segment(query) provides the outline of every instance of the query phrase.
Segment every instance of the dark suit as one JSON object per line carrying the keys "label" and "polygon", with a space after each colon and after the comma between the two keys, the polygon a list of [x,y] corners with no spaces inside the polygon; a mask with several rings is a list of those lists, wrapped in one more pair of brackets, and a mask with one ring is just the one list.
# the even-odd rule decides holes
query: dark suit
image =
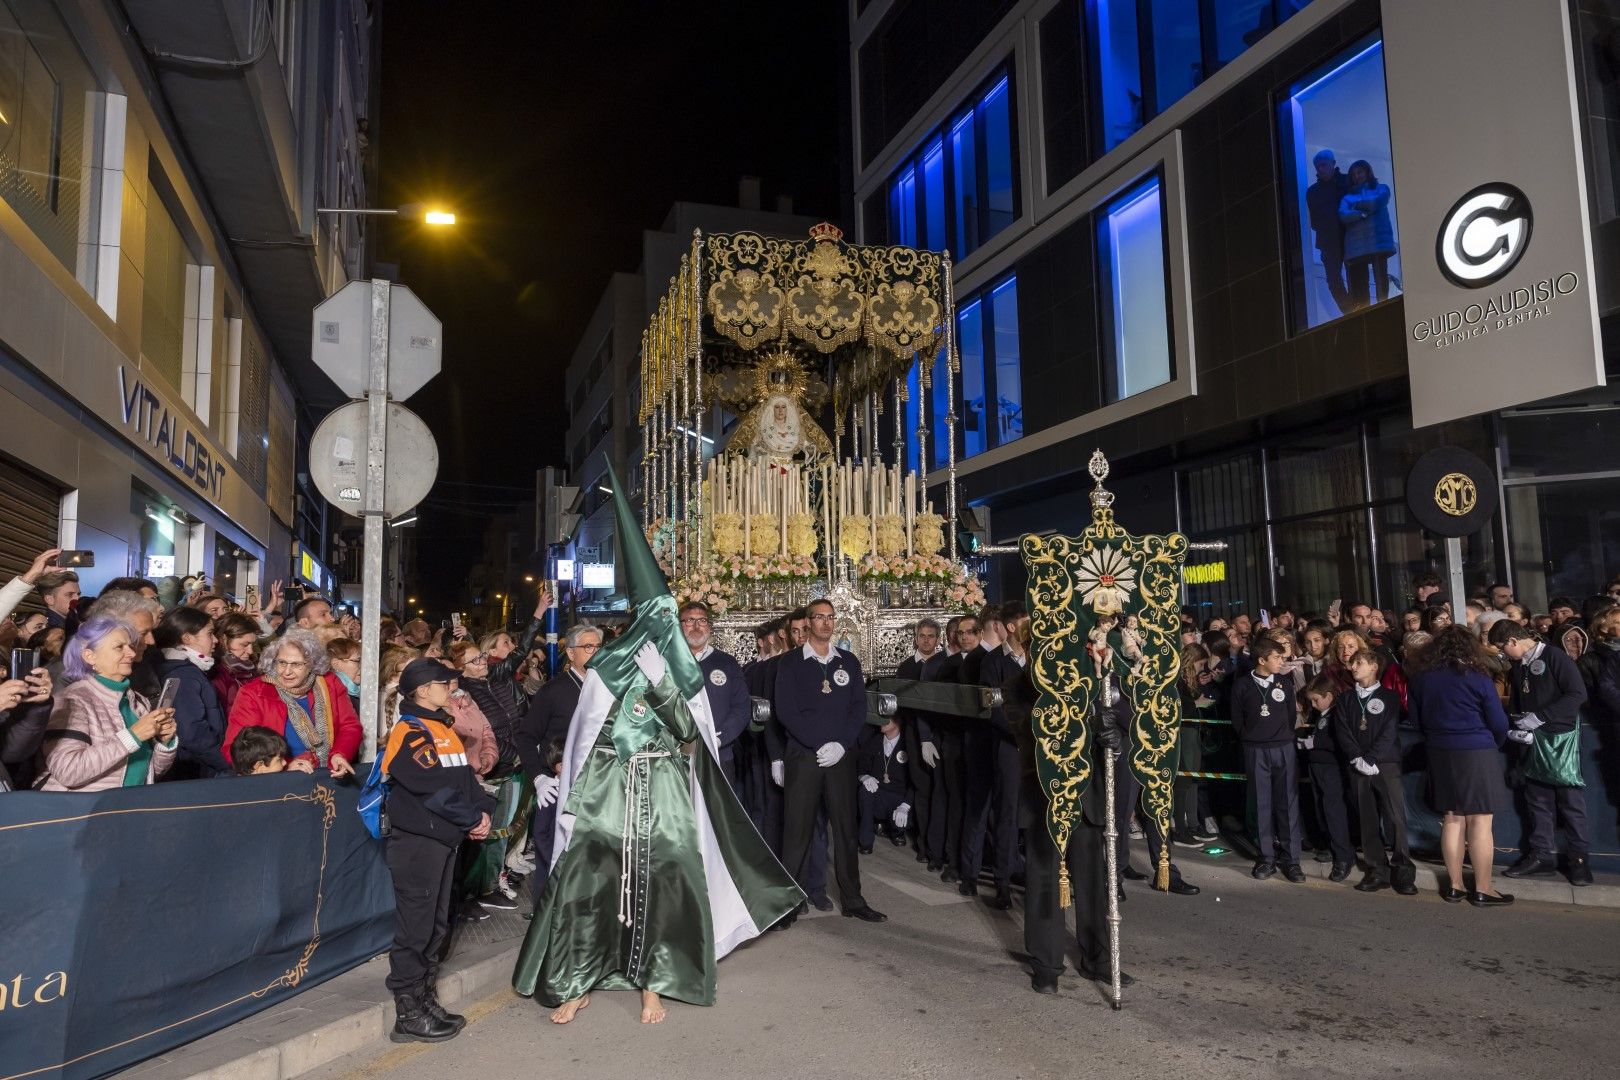
{"label": "dark suit", "polygon": [[858,777],[872,777],[877,783],[876,791],[869,791],[863,782],[857,789],[858,811],[858,841],[861,848],[871,848],[875,840],[876,828],[880,822],[890,822],[897,807],[914,805],[914,796],[910,781],[909,756],[902,731],[897,733],[893,747],[886,754],[884,735],[880,729],[869,726],[861,737],[857,759]]}
{"label": "dark suit", "polygon": [[[916,828],[918,850],[931,864],[944,862],[943,837],[943,818],[933,812],[932,802],[935,792],[934,769],[924,762],[921,745],[931,743],[937,752],[940,748],[934,728],[937,722],[933,714],[918,710],[902,709],[899,714],[914,795],[913,812]],[[942,650],[936,652],[925,661],[919,661],[914,653],[898,665],[897,678],[930,681],[935,678],[946,657]]]}
{"label": "dark suit", "polygon": [[[1586,686],[1574,661],[1557,645],[1542,645],[1536,653],[1514,664],[1509,676],[1511,693],[1508,711],[1514,716],[1532,713],[1544,723],[1532,734],[1535,739],[1574,730],[1587,696]],[[1551,859],[1556,855],[1555,826],[1562,818],[1571,857],[1589,855],[1589,833],[1583,788],[1557,787],[1526,778],[1523,789],[1530,820],[1527,853]]]}
{"label": "dark suit", "polygon": [[737,742],[747,731],[752,715],[751,697],[743,670],[732,656],[711,647],[698,663],[705,679],[705,691],[716,732],[721,767],[740,799],[743,794],[737,757]]}
{"label": "dark suit", "polygon": [[[803,646],[794,646],[783,653],[779,653],[762,662],[758,676],[759,689],[756,694],[773,703],[773,713],[760,735],[764,764],[763,833],[774,854],[781,860],[784,825],[784,787],[777,785],[769,773],[774,762],[783,762],[785,772],[786,735],[774,711],[776,675],[783,657],[801,650]],[[828,852],[825,810],[817,815],[811,842],[808,864],[801,884],[812,899],[826,895]]]}
{"label": "dark suit", "polygon": [[[964,742],[967,725],[965,718],[940,714],[933,725],[940,757],[935,772],[931,815],[938,819],[939,825],[933,825],[939,836],[941,861],[954,870],[960,848],[965,802],[967,773]],[[958,653],[947,657],[938,667],[933,679],[941,683],[960,683],[964,654]]]}
{"label": "dark suit", "polygon": [[[989,721],[969,721],[965,742],[968,767],[964,817],[957,871],[963,882],[976,882],[982,863],[986,828],[994,828],[994,881],[998,888],[1007,887],[1016,868],[1017,854],[1018,757],[1015,739],[1004,706],[992,709]],[[977,659],[978,685],[991,688],[1005,687],[1023,667],[1001,646]],[[964,679],[973,657],[963,665]]]}
{"label": "dark suit", "polygon": [[580,696],[582,681],[570,668],[566,668],[542,686],[532,699],[516,727],[516,747],[526,775],[531,778],[552,774],[544,765],[545,748],[553,738],[566,738],[573,714]]}

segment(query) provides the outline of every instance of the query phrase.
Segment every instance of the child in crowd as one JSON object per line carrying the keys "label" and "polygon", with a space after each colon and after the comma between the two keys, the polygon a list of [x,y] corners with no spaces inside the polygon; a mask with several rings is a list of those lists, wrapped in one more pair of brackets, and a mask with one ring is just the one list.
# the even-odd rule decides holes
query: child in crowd
{"label": "child in crowd", "polygon": [[1287,661],[1286,649],[1274,639],[1262,638],[1251,647],[1253,671],[1233,677],[1231,696],[1231,722],[1241,742],[1250,798],[1255,808],[1258,828],[1258,853],[1252,876],[1263,881],[1274,875],[1280,858],[1284,875],[1290,882],[1303,883],[1306,879],[1300,864],[1302,846],[1297,787],[1298,766],[1294,741],[1295,706],[1291,680],[1285,685],[1281,673]]}
{"label": "child in crowd", "polygon": [[302,759],[287,760],[289,755],[288,745],[282,736],[269,728],[261,726],[248,726],[240,730],[232,741],[231,746],[233,768],[237,775],[256,775],[281,772],[289,770],[311,773],[314,769],[309,761]]}
{"label": "child in crowd", "polygon": [[1304,695],[1309,710],[1296,731],[1298,744],[1305,752],[1318,817],[1328,835],[1332,857],[1329,879],[1336,883],[1345,881],[1355,866],[1355,850],[1349,823],[1349,789],[1343,759],[1338,750],[1332,725],[1333,709],[1337,694],[1333,680],[1325,674],[1317,674],[1307,686]]}
{"label": "child in crowd", "polygon": [[[1353,769],[1363,851],[1368,870],[1356,890],[1374,892],[1392,886],[1400,895],[1416,895],[1415,869],[1409,854],[1406,833],[1406,815],[1397,730],[1403,710],[1399,693],[1380,685],[1381,661],[1376,653],[1366,648],[1356,651],[1348,666],[1355,685],[1340,695],[1334,705],[1334,738]],[[1386,853],[1383,835],[1387,834],[1394,853]]]}

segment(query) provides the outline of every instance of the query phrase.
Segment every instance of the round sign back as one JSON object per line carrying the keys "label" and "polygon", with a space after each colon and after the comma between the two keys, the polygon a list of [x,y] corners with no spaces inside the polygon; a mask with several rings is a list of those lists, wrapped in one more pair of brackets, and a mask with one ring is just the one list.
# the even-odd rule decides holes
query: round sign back
{"label": "round sign back", "polygon": [[1415,463],[1408,476],[1406,490],[1408,505],[1419,524],[1429,531],[1444,537],[1461,537],[1478,531],[1486,526],[1497,505],[1497,481],[1489,467],[1476,455],[1457,447],[1440,447],[1425,454]]}

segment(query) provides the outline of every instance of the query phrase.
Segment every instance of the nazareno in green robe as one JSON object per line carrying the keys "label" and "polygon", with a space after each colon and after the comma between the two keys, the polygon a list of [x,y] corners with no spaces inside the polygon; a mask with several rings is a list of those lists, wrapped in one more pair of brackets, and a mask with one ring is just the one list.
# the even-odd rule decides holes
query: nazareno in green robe
{"label": "nazareno in green robe", "polygon": [[[793,911],[805,897],[750,823],[718,764],[714,727],[703,690],[684,701],[668,673],[655,688],[640,682],[617,701],[595,669],[588,672],[571,725],[564,760],[551,874],[522,947],[512,980],[516,991],[553,1007],[596,989],[645,989],[688,1003],[707,1005],[715,1001],[717,960]],[[696,743],[688,756],[681,746]]]}

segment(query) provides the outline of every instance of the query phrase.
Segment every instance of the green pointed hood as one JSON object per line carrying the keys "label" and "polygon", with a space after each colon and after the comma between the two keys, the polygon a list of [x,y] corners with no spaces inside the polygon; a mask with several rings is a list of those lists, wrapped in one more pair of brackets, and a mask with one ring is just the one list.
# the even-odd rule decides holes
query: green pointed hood
{"label": "green pointed hood", "polygon": [[645,681],[633,658],[644,642],[651,640],[656,644],[683,699],[691,699],[705,686],[702,672],[680,631],[675,603],[656,559],[626,497],[624,487],[610,464],[608,474],[616,518],[616,552],[633,615],[631,623],[619,636],[599,650],[588,666],[595,670],[616,699],[620,700]]}

